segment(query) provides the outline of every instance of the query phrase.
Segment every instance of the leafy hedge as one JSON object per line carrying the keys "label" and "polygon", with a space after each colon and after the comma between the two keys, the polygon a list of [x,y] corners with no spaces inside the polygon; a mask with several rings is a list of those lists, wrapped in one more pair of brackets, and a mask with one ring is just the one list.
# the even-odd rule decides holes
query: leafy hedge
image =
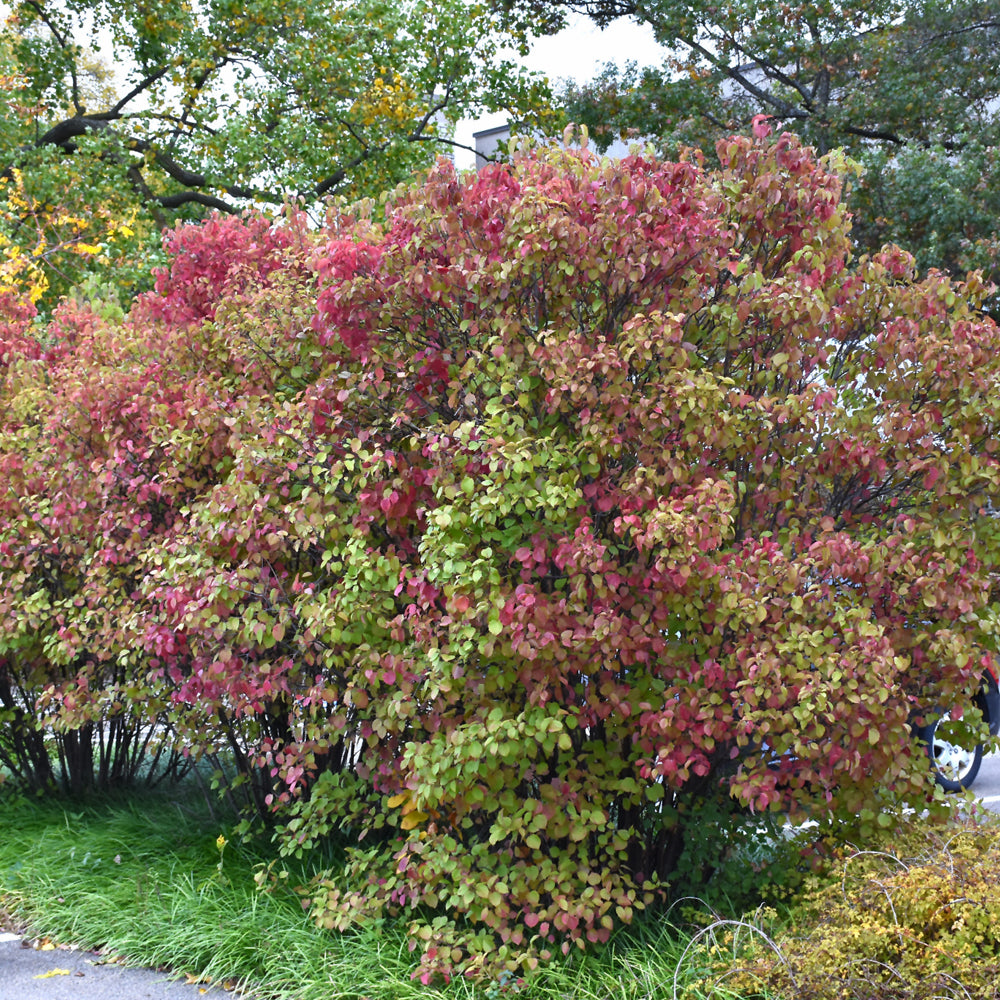
{"label": "leafy hedge", "polygon": [[[1000,331],[976,309],[987,290],[934,275],[918,283],[902,250],[853,261],[841,192],[849,169],[757,124],[755,136],[720,144],[721,170],[634,156],[610,165],[579,151],[544,150],[461,180],[447,162],[391,198],[383,222],[363,205],[312,230],[301,217],[222,219],[167,235],[171,266],[123,320],[100,304],[63,306],[39,347],[24,315],[8,312],[4,330],[0,521],[0,750],[17,770],[25,734],[152,733],[192,755],[226,753],[235,764],[246,809],[278,816],[285,851],[303,852],[335,831],[357,839],[345,871],[321,873],[307,892],[316,919],[331,927],[405,914],[424,977],[529,968],[552,952],[602,941],[684,876],[709,877],[742,821],[753,826],[780,810],[875,826],[895,803],[924,806],[935,794],[910,726],[929,701],[947,704],[977,684],[986,651],[997,534],[985,508],[995,491]],[[25,780],[53,781],[22,766]]]}

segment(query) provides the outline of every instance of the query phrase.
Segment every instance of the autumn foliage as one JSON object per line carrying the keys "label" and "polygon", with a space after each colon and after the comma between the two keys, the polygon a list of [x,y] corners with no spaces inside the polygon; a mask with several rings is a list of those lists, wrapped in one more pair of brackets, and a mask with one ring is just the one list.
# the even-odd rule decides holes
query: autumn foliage
{"label": "autumn foliage", "polygon": [[315,918],[334,929],[386,915],[408,922],[422,977],[530,968],[550,953],[598,941],[666,893],[677,871],[711,867],[736,821],[782,811],[872,824],[898,804],[924,805],[935,793],[910,727],[924,707],[975,688],[989,644],[991,582],[998,552],[990,499],[995,495],[1000,331],[976,309],[986,289],[933,274],[918,284],[902,250],[853,260],[841,194],[848,168],[758,124],[756,135],[719,144],[720,170],[635,156],[611,165],[578,150],[532,152],[463,180],[442,160],[421,185],[396,192],[382,221],[359,209],[312,232],[299,217],[220,219],[168,235],[169,268],[122,322],[69,304],[53,320],[44,349],[9,352],[3,369],[0,525],[0,699],[7,722],[0,749],[12,767],[26,708],[63,735],[104,726],[233,760],[248,808],[278,818],[283,851],[305,852],[336,831],[354,841],[345,869],[320,874],[307,893]]}
{"label": "autumn foliage", "polygon": [[992,1000],[1000,967],[996,894],[998,849],[995,826],[982,818],[952,822],[942,827],[912,817],[867,846],[871,849],[841,848],[830,858],[829,872],[824,879],[810,879],[798,898],[793,921],[778,920],[775,912],[754,914],[754,923],[729,921],[706,925],[682,963],[706,996],[723,986],[733,996],[773,995],[815,1000],[870,997],[915,1000],[954,995]]}

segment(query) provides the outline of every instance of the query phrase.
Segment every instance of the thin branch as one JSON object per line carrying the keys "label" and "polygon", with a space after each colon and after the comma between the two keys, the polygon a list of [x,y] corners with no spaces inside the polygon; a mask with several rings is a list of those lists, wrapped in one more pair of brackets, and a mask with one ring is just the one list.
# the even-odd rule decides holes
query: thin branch
{"label": "thin branch", "polygon": [[453,77],[447,80],[441,98],[434,104],[429,105],[424,115],[417,126],[409,133],[408,140],[413,141],[426,138],[423,133],[432,117],[447,107],[454,89],[455,81]]}
{"label": "thin branch", "polygon": [[[188,125],[189,117],[193,112],[196,99],[212,74],[228,64],[230,60],[228,56],[224,56],[203,71],[204,72],[194,80],[192,92],[186,96],[183,102],[184,110],[178,123],[182,127]],[[170,149],[173,150],[180,133],[178,132],[173,137],[170,144]]]}
{"label": "thin branch", "polygon": [[326,178],[319,182],[310,190],[315,197],[321,197],[340,185],[347,176],[348,171],[360,165],[370,159],[385,147],[381,146],[374,149],[367,147],[345,165],[339,168]]}
{"label": "thin branch", "polygon": [[115,118],[119,117],[122,109],[134,98],[150,87],[165,76],[169,71],[170,67],[163,67],[151,74],[150,74],[141,81],[106,114],[116,117]]}
{"label": "thin branch", "polygon": [[1000,19],[987,20],[940,32],[931,35],[913,51],[918,52],[937,42],[964,34],[994,28],[1000,28]]}
{"label": "thin branch", "polygon": [[157,112],[143,115],[147,119],[170,124],[174,127],[174,133],[171,144],[179,137],[183,129],[197,130],[212,136],[219,136],[219,130],[201,122],[191,123],[185,118],[170,114]]}
{"label": "thin branch", "polygon": [[866,129],[859,127],[845,125],[839,127],[843,132],[863,138],[867,138],[885,141],[898,145],[904,145],[908,142],[915,141],[923,148],[929,148],[933,146],[939,146],[947,151],[954,152],[960,151],[966,147],[967,143],[950,141],[913,140],[888,131]]}
{"label": "thin branch", "polygon": [[[731,79],[737,80],[741,86],[746,86],[742,76],[742,70],[748,65],[757,66],[768,80],[776,80],[799,93],[802,98],[806,108],[811,109],[812,100],[807,88],[788,75],[784,70],[772,62],[752,53],[742,46],[735,37],[724,32],[720,32],[719,37],[733,46],[737,53],[742,55],[744,63],[733,68],[723,64],[721,60],[715,62],[716,67],[720,69]],[[693,43],[683,40],[685,44],[693,45]],[[702,49],[703,54],[710,50]],[[740,73],[739,78],[733,73]]]}
{"label": "thin branch", "polygon": [[[427,135],[410,136],[411,141],[435,141],[454,149],[459,149],[482,156],[476,148],[447,137]],[[492,158],[487,155],[484,159],[490,160]],[[498,162],[500,158],[495,158]]]}
{"label": "thin branch", "polygon": [[146,183],[141,171],[136,164],[131,164],[126,171],[126,175],[131,185],[144,203],[151,205],[151,213],[156,224],[161,229],[167,225],[166,219],[158,210],[155,203],[155,197]]}
{"label": "thin branch", "polygon": [[810,111],[795,106],[752,83],[745,75],[741,66],[730,66],[709,49],[696,40],[686,38],[678,40],[700,54],[712,65],[730,79],[737,83],[748,93],[753,95],[762,103],[774,108],[782,118],[805,119],[810,117]]}

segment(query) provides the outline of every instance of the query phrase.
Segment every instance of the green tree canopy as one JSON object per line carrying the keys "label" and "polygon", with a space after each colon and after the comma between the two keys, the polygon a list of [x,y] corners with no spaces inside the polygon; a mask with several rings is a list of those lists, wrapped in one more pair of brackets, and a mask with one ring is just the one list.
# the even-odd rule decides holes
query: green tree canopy
{"label": "green tree canopy", "polygon": [[[79,280],[84,263],[92,270],[97,251],[67,252],[74,243],[100,247],[106,264],[110,219],[119,243],[144,239],[177,217],[190,218],[211,209],[231,212],[293,198],[312,204],[328,195],[371,196],[395,185],[448,147],[455,120],[481,109],[508,109],[522,117],[543,105],[544,87],[500,53],[511,38],[485,6],[453,0],[394,2],[371,0],[152,2],[25,0],[14,5],[0,37],[6,98],[0,105],[0,164],[7,190],[6,241],[40,260],[47,282],[61,292]],[[102,67],[117,67],[115,85],[102,78]]]}
{"label": "green tree canopy", "polygon": [[686,0],[502,0],[509,16],[525,25],[534,17],[541,31],[558,27],[570,11],[585,12],[602,25],[622,16],[650,24],[666,52],[659,68],[608,65],[594,81],[564,86],[564,105],[571,120],[587,124],[600,147],[619,137],[650,136],[668,153],[687,144],[709,149],[719,136],[747,126],[754,115],[764,113],[796,131],[823,152],[841,145],[868,167],[863,183],[854,190],[855,238],[868,250],[896,240],[915,252],[919,265],[961,271],[984,265],[997,277],[997,234],[1000,215],[1000,60],[1000,10],[994,0],[814,0],[803,2]]}

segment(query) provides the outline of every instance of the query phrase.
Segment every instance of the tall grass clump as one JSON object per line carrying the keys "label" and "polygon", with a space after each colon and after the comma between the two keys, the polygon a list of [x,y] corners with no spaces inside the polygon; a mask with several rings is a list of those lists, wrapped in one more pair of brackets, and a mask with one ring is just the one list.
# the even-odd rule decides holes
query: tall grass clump
{"label": "tall grass clump", "polygon": [[[667,919],[647,919],[614,935],[606,947],[553,960],[528,980],[508,976],[477,983],[461,977],[430,988],[412,977],[416,962],[407,941],[404,922],[380,921],[340,935],[318,928],[303,909],[301,891],[310,875],[294,857],[277,862],[268,836],[236,834],[237,816],[192,793],[196,786],[187,783],[128,797],[108,797],[85,804],[23,795],[8,787],[0,791],[0,920],[32,934],[101,951],[129,963],[162,968],[243,989],[257,1000],[426,1000],[429,994],[447,998],[537,997],[541,1000],[641,1000],[674,995],[676,967],[691,937],[678,926],[691,920],[694,909],[674,910]],[[326,844],[324,864],[343,863],[337,844]]]}

